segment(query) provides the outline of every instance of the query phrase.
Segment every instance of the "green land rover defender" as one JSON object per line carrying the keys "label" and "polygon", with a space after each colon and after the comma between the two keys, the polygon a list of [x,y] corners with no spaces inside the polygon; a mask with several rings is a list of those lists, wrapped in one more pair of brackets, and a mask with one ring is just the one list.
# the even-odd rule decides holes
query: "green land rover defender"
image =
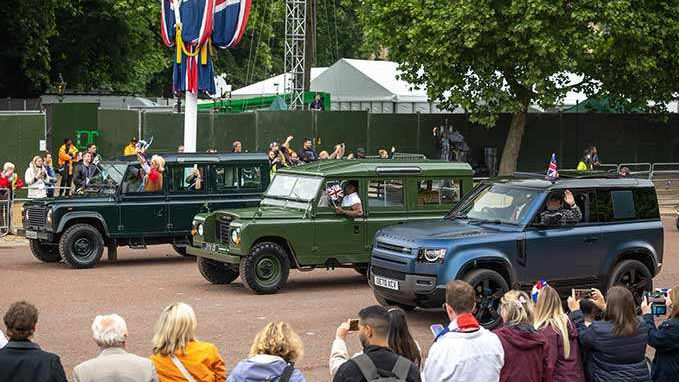
{"label": "green land rover defender", "polygon": [[[473,187],[472,170],[468,164],[421,159],[393,160],[336,160],[316,162],[293,168],[282,169],[277,172],[258,207],[221,210],[196,215],[193,222],[193,245],[187,248],[188,252],[198,257],[198,269],[205,279],[214,284],[228,284],[240,276],[246,287],[258,294],[276,293],[287,281],[290,269],[305,271],[320,268],[352,267],[364,275],[368,268],[373,239],[376,232],[385,226],[441,217]],[[353,218],[337,212],[335,206],[342,206],[342,194],[348,183],[357,188],[358,199],[352,196],[354,203],[360,202],[363,214]]]}

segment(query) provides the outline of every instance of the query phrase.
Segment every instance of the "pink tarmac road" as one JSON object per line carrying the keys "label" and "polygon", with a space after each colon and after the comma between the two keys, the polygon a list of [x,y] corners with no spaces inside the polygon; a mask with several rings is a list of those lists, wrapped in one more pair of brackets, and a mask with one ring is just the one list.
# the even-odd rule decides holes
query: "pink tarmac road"
{"label": "pink tarmac road", "polygon": [[[248,352],[250,344],[257,331],[270,321],[281,320],[290,322],[305,342],[305,357],[299,364],[308,381],[329,381],[327,364],[330,347],[337,326],[344,320],[354,317],[360,308],[376,303],[365,280],[353,270],[345,269],[331,271],[319,270],[305,273],[292,271],[287,287],[280,294],[263,296],[253,295],[242,286],[239,280],[227,286],[211,285],[201,277],[194,262],[176,255],[169,246],[157,246],[144,250],[119,249],[119,262],[112,264],[104,262],[92,270],[73,270],[62,264],[44,264],[34,259],[27,245],[19,245],[12,247],[0,246],[0,312],[4,313],[10,303],[23,299],[33,302],[41,311],[35,340],[46,350],[59,354],[70,379],[74,365],[96,355],[98,350],[90,338],[90,323],[96,314],[118,313],[128,321],[129,333],[128,351],[145,356],[150,355],[153,326],[162,309],[172,302],[181,301],[193,305],[198,317],[198,335],[200,339],[216,343],[230,371]],[[679,282],[679,233],[668,217],[665,222],[665,255],[663,271],[655,279],[656,287],[670,287]],[[446,322],[443,313],[434,311],[416,311],[409,314],[409,324],[416,339],[426,351],[432,340],[428,325]],[[355,335],[349,342],[350,352],[360,351],[360,344]]]}

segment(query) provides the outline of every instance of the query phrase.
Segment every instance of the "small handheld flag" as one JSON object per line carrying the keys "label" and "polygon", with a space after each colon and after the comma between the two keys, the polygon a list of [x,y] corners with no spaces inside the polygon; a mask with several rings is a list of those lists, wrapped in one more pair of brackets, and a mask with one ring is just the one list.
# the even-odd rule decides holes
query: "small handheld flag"
{"label": "small handheld flag", "polygon": [[343,189],[342,188],[339,184],[335,184],[335,185],[328,187],[326,191],[329,197],[333,202],[333,203],[341,199],[344,195]]}
{"label": "small handheld flag", "polygon": [[559,174],[557,168],[557,162],[555,153],[553,153],[549,164],[546,176],[547,179],[552,180],[556,180],[559,176]]}
{"label": "small handheld flag", "polygon": [[549,286],[547,282],[543,280],[540,280],[536,282],[531,291],[531,298],[534,303],[537,303],[539,293],[545,286]]}

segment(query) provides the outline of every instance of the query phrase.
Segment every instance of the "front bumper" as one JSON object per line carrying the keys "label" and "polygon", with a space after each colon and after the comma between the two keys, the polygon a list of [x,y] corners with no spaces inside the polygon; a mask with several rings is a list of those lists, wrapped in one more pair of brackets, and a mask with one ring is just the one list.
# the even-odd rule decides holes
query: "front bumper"
{"label": "front bumper", "polygon": [[193,246],[187,246],[187,253],[194,256],[207,258],[224,263],[239,264],[241,259],[240,256],[229,254],[229,248],[221,244],[202,242],[198,242]]}
{"label": "front bumper", "polygon": [[54,234],[50,232],[39,231],[28,229],[23,228],[19,228],[17,231],[17,236],[21,236],[30,239],[37,239],[51,242],[54,238]]}
{"label": "front bumper", "polygon": [[[370,271],[369,284],[374,292],[385,299],[406,305],[422,307],[423,308],[440,308],[445,301],[445,285],[438,286],[436,276],[430,276],[402,273],[379,267],[371,266]],[[375,285],[375,276],[398,281],[398,290],[389,289],[381,286]]]}

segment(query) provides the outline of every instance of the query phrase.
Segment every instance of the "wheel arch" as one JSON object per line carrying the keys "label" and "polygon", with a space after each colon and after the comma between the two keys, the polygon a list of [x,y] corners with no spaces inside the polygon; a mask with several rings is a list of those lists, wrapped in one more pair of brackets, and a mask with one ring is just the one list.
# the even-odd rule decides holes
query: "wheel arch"
{"label": "wheel arch", "polygon": [[108,233],[108,228],[106,222],[100,214],[96,213],[77,212],[73,212],[65,215],[60,221],[56,233],[62,233],[72,226],[78,224],[88,224],[96,228],[100,233],[104,239],[105,243],[107,246],[111,243],[111,239]]}
{"label": "wheel arch", "polygon": [[301,268],[297,261],[294,250],[290,242],[284,238],[279,236],[271,235],[269,236],[263,236],[256,239],[253,243],[251,248],[262,242],[271,242],[276,244],[282,247],[287,255],[292,269],[296,269]]}
{"label": "wheel arch", "polygon": [[612,263],[608,266],[606,275],[610,276],[611,273],[619,263],[625,260],[635,260],[639,261],[647,267],[653,277],[656,276],[656,259],[652,252],[646,248],[640,247],[638,248],[631,248],[621,252],[617,255]]}
{"label": "wheel arch", "polygon": [[479,269],[487,269],[492,270],[500,274],[511,288],[515,285],[516,279],[509,261],[503,257],[495,256],[483,256],[469,260],[460,267],[455,279],[459,280],[464,278],[465,275],[474,270]]}

